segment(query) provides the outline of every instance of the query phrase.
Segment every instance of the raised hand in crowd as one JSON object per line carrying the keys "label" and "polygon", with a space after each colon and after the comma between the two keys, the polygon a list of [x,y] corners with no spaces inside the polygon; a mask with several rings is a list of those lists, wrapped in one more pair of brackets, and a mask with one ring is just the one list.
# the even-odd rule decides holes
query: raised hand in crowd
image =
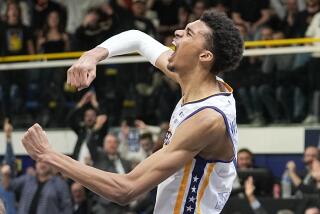
{"label": "raised hand in crowd", "polygon": [[298,175],[296,171],[296,165],[294,161],[289,161],[286,166],[287,170],[288,168],[289,175],[291,179],[291,180],[295,187],[297,187],[301,184],[302,180],[301,179]]}
{"label": "raised hand in crowd", "polygon": [[8,117],[7,119],[5,119],[3,128],[5,135],[7,139],[11,139],[13,128],[13,127],[9,121]]}
{"label": "raised hand in crowd", "polygon": [[247,178],[244,183],[245,194],[247,197],[250,203],[255,200],[255,196],[254,194],[255,188],[253,178],[252,176],[251,176]]}
{"label": "raised hand in crowd", "polygon": [[135,124],[136,128],[141,129],[146,129],[147,127],[146,123],[144,121],[140,120],[135,120]]}
{"label": "raised hand in crowd", "polygon": [[95,126],[94,124],[93,130],[97,131],[101,129],[106,122],[108,118],[107,115],[104,114],[102,115],[97,116]]}

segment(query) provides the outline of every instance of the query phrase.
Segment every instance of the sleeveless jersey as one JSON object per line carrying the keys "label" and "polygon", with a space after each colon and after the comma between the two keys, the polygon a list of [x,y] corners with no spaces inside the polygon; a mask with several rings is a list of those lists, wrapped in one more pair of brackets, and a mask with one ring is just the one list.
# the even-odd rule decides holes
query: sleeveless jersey
{"label": "sleeveless jersey", "polygon": [[[209,161],[197,156],[177,172],[158,185],[156,203],[154,213],[159,214],[213,214],[220,213],[225,204],[228,199],[232,189],[233,182],[236,177],[236,159],[235,155],[232,161],[228,162],[219,160]],[[216,78],[227,88],[228,92],[219,93],[197,101],[184,104],[180,100],[173,113],[170,120],[170,127],[167,133],[164,141],[164,145],[171,143],[171,136],[174,134],[177,127],[189,118],[201,110],[209,108],[221,114],[224,120],[227,131],[233,144],[234,154],[236,154],[237,148],[238,140],[236,120],[236,116],[235,101],[232,94],[232,88],[225,83],[220,78]]]}

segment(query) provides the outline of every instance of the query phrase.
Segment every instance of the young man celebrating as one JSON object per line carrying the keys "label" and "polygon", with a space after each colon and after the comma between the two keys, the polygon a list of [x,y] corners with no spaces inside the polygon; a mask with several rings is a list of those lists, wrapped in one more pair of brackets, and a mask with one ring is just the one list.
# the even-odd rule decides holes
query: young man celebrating
{"label": "young man celebrating", "polygon": [[105,172],[83,165],[72,159],[55,151],[50,147],[46,134],[38,124],[30,128],[23,137],[22,142],[30,156],[35,160],[45,162],[55,167],[60,171],[89,189],[107,198],[120,204],[125,204],[158,185],[157,199],[154,212],[158,214],[171,213],[220,213],[230,194],[233,181],[236,176],[235,157],[237,146],[237,135],[235,101],[232,95],[232,89],[217,76],[221,72],[233,70],[240,62],[243,50],[243,42],[239,33],[230,19],[222,14],[211,12],[205,12],[200,19],[187,25],[185,29],[176,31],[174,40],[175,52],[169,49],[142,32],[133,30],[121,33],[107,40],[97,47],[83,54],[80,58],[68,71],[68,83],[78,88],[88,87],[96,75],[96,66],[98,62],[108,57],[134,52],[138,52],[168,76],[180,84],[182,91],[182,97],[173,112],[163,148],[147,158],[129,173],[122,175]]}

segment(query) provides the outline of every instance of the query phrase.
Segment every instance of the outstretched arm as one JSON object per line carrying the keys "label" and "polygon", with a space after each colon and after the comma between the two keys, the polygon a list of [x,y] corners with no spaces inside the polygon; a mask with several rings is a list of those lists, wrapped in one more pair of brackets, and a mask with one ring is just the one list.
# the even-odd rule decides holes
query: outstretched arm
{"label": "outstretched arm", "polygon": [[[33,159],[39,161],[43,161],[53,166],[66,175],[94,192],[120,204],[126,204],[141,194],[151,189],[176,172],[189,162],[201,151],[209,145],[212,146],[212,139],[216,138],[215,133],[219,132],[220,127],[223,127],[224,122],[220,114],[208,109],[206,109],[193,116],[182,124],[177,129],[170,144],[147,158],[128,174],[123,175],[106,172],[84,165],[60,153],[53,151],[48,142],[46,135],[40,126],[36,124],[27,131],[22,140],[24,146]],[[196,126],[193,124],[200,124]]]}
{"label": "outstretched arm", "polygon": [[94,48],[84,53],[79,59],[68,71],[68,75],[67,82],[75,87],[80,88],[88,87],[93,80],[96,76],[96,66],[98,62],[106,58],[114,56],[132,53],[137,52],[146,57],[148,61],[165,73],[167,76],[176,81],[179,82],[177,74],[172,72],[167,69],[168,59],[173,52],[172,50],[165,46],[146,34],[140,31],[134,30],[130,30],[119,34],[112,37],[108,39],[101,44]]}

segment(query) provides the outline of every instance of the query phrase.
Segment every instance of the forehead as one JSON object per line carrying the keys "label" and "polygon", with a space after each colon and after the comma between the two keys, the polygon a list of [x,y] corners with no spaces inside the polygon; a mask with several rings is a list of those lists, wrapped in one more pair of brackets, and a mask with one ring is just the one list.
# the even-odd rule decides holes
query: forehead
{"label": "forehead", "polygon": [[211,31],[209,27],[203,22],[199,20],[197,20],[195,21],[190,23],[186,26],[186,30],[188,28],[192,30],[194,33],[199,34],[204,34],[211,33]]}

